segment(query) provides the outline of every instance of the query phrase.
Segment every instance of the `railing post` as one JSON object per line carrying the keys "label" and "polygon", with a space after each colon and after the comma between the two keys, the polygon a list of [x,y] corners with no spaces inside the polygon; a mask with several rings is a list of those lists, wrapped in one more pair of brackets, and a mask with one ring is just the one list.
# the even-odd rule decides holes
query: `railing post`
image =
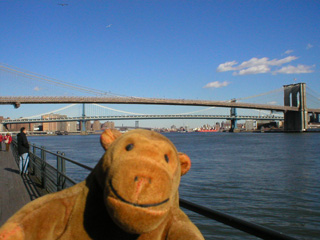
{"label": "railing post", "polygon": [[33,176],[34,175],[36,175],[35,158],[36,160],[36,146],[34,143],[33,147],[33,151],[32,149],[33,154],[32,163],[32,168],[31,168]]}
{"label": "railing post", "polygon": [[58,151],[57,154],[58,154],[57,159],[57,191],[59,191],[65,188],[65,183],[66,179],[65,178],[62,174],[66,175],[64,174],[66,173],[65,164],[65,159],[62,157],[66,155],[65,154]]}
{"label": "railing post", "polygon": [[43,146],[41,146],[41,161],[42,159],[41,164],[41,180],[42,186],[45,190],[46,188],[46,177],[47,179],[46,172],[46,156],[45,147]]}
{"label": "railing post", "polygon": [[34,175],[34,159],[33,157],[35,152],[35,148],[33,145],[32,152],[33,153],[31,156],[31,152],[29,149],[29,170],[30,174]]}
{"label": "railing post", "polygon": [[[64,155],[65,157],[65,153],[62,152],[61,155],[62,156],[61,159],[61,174],[62,172],[65,176],[66,175],[66,171],[65,160]],[[66,186],[65,187],[66,178],[63,176],[61,176],[61,186],[63,190]]]}
{"label": "railing post", "polygon": [[57,191],[60,191],[61,189],[61,180],[60,182],[61,176],[61,157],[58,155],[60,155],[60,151],[57,151]]}

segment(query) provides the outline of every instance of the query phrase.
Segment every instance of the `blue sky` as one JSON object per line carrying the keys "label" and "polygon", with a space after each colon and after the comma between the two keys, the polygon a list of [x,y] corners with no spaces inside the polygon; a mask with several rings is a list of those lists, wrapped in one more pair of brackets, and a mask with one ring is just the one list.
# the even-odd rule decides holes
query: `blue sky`
{"label": "blue sky", "polygon": [[[67,82],[123,95],[143,97],[225,100],[250,96],[280,88],[284,85],[296,82],[306,82],[308,87],[319,93],[320,19],[320,1],[266,1],[262,0],[250,1],[165,1],[128,1],[40,0],[34,1],[0,0],[0,63],[16,67]],[[35,83],[25,81],[6,74],[0,74],[0,95],[36,95],[49,94]],[[16,110],[7,106],[0,106],[0,115],[11,117],[29,115],[23,111],[35,113],[30,107]],[[132,106],[123,108],[134,110]]]}

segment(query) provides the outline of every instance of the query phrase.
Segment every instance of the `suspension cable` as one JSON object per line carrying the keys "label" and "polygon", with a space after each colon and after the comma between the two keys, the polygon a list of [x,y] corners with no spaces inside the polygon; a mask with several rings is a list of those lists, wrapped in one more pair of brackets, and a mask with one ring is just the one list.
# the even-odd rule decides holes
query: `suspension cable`
{"label": "suspension cable", "polygon": [[64,82],[59,80],[42,75],[24,70],[14,67],[10,66],[6,64],[0,63],[0,69],[7,72],[16,74],[23,77],[42,82],[44,82],[58,86],[71,89],[73,90],[77,90],[82,92],[89,93],[96,95],[100,95],[107,96],[109,95],[119,97],[125,95],[115,94],[110,92],[106,92],[99,90],[87,87],[81,86],[81,85]]}
{"label": "suspension cable", "polygon": [[247,97],[240,98],[234,99],[238,101],[239,101],[248,99],[262,96],[278,92],[283,91],[283,87],[282,87],[278,89],[277,89],[264,93],[262,93],[260,94]]}
{"label": "suspension cable", "polygon": [[32,118],[41,117],[43,115],[49,114],[61,111],[67,109],[76,105],[78,104],[72,104],[67,106],[66,106],[59,109],[55,110],[49,112],[36,115],[27,117],[23,117],[22,119],[28,119]]}
{"label": "suspension cable", "polygon": [[[115,109],[108,107],[98,104],[91,104],[102,108],[103,108],[114,111],[124,113],[136,115],[152,115],[150,114],[140,113],[136,113],[124,111]],[[215,107],[210,107],[208,108],[199,110],[191,112],[184,113],[172,114],[173,115],[186,115],[199,112],[204,111],[211,109],[217,108]]]}
{"label": "suspension cable", "polygon": [[318,98],[319,101],[320,99],[320,93],[319,93],[315,91],[311,88],[307,86],[308,94],[312,95],[312,94],[308,92],[311,92],[317,96],[314,97]]}
{"label": "suspension cable", "polygon": [[149,114],[136,113],[124,111],[115,109],[108,107],[98,104],[91,104],[102,108],[103,108],[114,111],[128,114],[139,115],[147,115]]}

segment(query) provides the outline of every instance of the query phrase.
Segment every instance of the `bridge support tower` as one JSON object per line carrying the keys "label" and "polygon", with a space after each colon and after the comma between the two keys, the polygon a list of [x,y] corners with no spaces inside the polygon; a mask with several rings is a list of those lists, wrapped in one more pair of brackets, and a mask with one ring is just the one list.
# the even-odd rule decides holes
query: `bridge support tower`
{"label": "bridge support tower", "polygon": [[[237,118],[236,120],[237,113],[237,109],[233,107],[232,107],[230,111],[230,116],[232,117],[231,122],[231,127],[229,131],[232,132],[239,132],[239,130],[237,126]],[[232,99],[231,102],[236,102],[236,99]]]}
{"label": "bridge support tower", "polygon": [[85,113],[85,104],[83,104],[82,110],[82,114],[83,120],[80,121],[80,128],[81,128],[80,132],[81,130],[80,134],[83,135],[87,135],[86,126],[86,121],[84,120],[86,116]]}
{"label": "bridge support tower", "polygon": [[298,107],[300,111],[286,111],[284,114],[284,130],[287,132],[302,132],[307,130],[308,126],[308,114],[306,102],[306,84],[304,83],[299,83],[295,84],[287,85],[282,86],[284,87],[284,106]]}

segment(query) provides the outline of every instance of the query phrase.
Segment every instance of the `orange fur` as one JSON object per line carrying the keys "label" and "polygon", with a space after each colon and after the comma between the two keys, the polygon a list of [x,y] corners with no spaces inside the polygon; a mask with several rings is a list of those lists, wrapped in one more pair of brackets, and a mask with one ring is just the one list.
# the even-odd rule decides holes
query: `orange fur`
{"label": "orange fur", "polygon": [[8,220],[0,229],[0,240],[23,239],[112,239],[145,240],[199,240],[204,239],[199,230],[179,208],[179,198],[178,189],[181,176],[189,171],[191,164],[190,158],[186,154],[178,153],[174,145],[162,135],[151,131],[143,130],[134,130],[122,135],[117,130],[106,130],[101,136],[100,140],[102,146],[106,151],[104,155],[86,180],[68,189],[39,198],[26,205]]}

